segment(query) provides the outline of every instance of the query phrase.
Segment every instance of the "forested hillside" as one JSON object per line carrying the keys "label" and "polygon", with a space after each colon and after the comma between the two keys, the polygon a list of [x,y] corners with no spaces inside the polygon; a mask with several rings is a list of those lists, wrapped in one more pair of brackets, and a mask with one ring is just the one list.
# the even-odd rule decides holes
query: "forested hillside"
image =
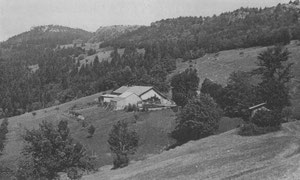
{"label": "forested hillside", "polygon": [[141,26],[135,25],[126,25],[128,26],[122,25],[114,25],[116,26],[112,26],[100,27],[95,33],[95,35],[88,41],[93,43],[96,42],[100,42],[105,41],[112,40],[126,33],[131,32],[139,28]]}
{"label": "forested hillside", "polygon": [[[115,49],[110,55],[110,61],[100,61],[96,55],[92,64],[80,66],[80,57],[96,54],[96,50],[87,51],[81,47],[58,48],[62,44],[71,44],[73,40],[80,39],[85,42],[92,38],[92,33],[82,30],[53,25],[36,27],[29,31],[13,37],[1,44],[0,59],[0,116],[11,116],[69,101],[81,97],[125,85],[152,85],[164,92],[169,92],[170,88],[167,76],[176,68],[176,59],[181,57],[185,60],[198,58],[208,53],[229,49],[273,45],[279,43],[287,44],[291,39],[300,39],[300,22],[299,5],[292,3],[264,9],[252,8],[241,8],[235,11],[224,13],[218,16],[208,17],[181,17],[174,19],[168,19],[155,22],[148,27],[144,26],[134,30],[128,26],[130,33],[125,29],[116,27],[116,32],[109,38],[98,36],[96,31],[95,41],[106,40],[100,47],[111,47]],[[27,67],[31,65],[38,65],[39,69],[34,71]],[[117,50],[118,47],[126,48],[121,56]],[[143,55],[137,52],[137,48],[144,48],[145,52]],[[100,27],[98,33],[102,31]]]}
{"label": "forested hillside", "polygon": [[28,31],[12,37],[3,43],[1,45],[2,48],[13,48],[20,49],[29,47],[35,45],[36,45],[55,48],[58,45],[67,44],[71,43],[75,39],[80,39],[84,41],[87,41],[93,34],[93,33],[80,29],[75,29],[67,27],[55,25],[44,25],[46,26],[41,26],[33,27]]}
{"label": "forested hillside", "polygon": [[143,47],[150,43],[159,42],[164,45],[164,49],[173,57],[196,58],[208,53],[237,48],[244,48],[256,46],[265,46],[277,43],[286,43],[293,39],[300,39],[299,4],[290,2],[290,4],[279,4],[275,7],[261,9],[257,8],[241,8],[232,12],[223,13],[219,16],[205,17],[181,17],[173,19],[166,19],[155,22],[148,27],[142,27],[135,31],[123,35],[117,39],[105,42],[101,46],[118,46],[122,47],[130,44],[134,44]]}

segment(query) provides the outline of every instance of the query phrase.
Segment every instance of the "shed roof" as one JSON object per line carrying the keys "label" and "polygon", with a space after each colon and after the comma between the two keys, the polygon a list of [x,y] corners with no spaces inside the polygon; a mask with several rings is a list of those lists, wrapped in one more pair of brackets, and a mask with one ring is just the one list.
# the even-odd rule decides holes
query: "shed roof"
{"label": "shed roof", "polygon": [[253,110],[264,106],[266,105],[266,102],[260,104],[258,104],[254,106],[250,107],[249,106],[249,110]]}

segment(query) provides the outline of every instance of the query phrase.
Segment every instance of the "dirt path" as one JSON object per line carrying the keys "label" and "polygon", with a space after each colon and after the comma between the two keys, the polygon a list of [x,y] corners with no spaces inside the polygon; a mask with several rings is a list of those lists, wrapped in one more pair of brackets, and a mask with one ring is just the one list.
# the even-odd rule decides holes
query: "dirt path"
{"label": "dirt path", "polygon": [[243,137],[236,135],[235,130],[227,132],[223,134],[209,137],[198,141],[192,141],[180,147],[151,157],[143,161],[133,162],[127,167],[119,170],[110,170],[111,166],[102,167],[98,173],[84,177],[85,180],[108,179],[116,180],[131,179],[198,179],[220,179],[224,180],[237,179],[262,179],[266,180],[270,179],[300,179],[300,122],[294,122],[292,123],[284,124],[281,131],[260,136],[248,137]]}

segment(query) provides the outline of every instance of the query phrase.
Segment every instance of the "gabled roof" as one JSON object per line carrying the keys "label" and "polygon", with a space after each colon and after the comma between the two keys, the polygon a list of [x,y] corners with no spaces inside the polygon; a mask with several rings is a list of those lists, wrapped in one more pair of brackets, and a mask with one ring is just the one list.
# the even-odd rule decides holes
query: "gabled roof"
{"label": "gabled roof", "polygon": [[121,94],[128,90],[130,87],[126,86],[121,86],[121,87],[113,91],[113,93],[117,94]]}
{"label": "gabled roof", "polygon": [[153,88],[152,86],[130,86],[132,87],[128,86],[123,86],[113,91],[114,94],[122,94],[126,92],[130,92],[136,94],[138,96],[139,96]]}
{"label": "gabled roof", "polygon": [[131,92],[137,95],[138,96],[142,95],[143,94],[153,88],[152,86],[131,86],[133,87],[128,87],[130,88],[125,91],[127,92]]}
{"label": "gabled roof", "polygon": [[254,106],[250,107],[249,106],[249,110],[253,110],[264,106],[266,105],[266,102],[260,104],[258,104]]}
{"label": "gabled roof", "polygon": [[135,95],[133,96],[140,97],[138,96],[134,93],[130,92],[125,92],[119,96],[113,98],[111,101],[118,101],[123,100],[130,96]]}
{"label": "gabled roof", "polygon": [[121,94],[126,93],[128,92],[133,93],[138,96],[140,97],[142,95],[146,93],[152,89],[158,93],[158,94],[167,99],[167,97],[152,86],[123,86],[113,91],[112,93],[115,94],[122,96],[125,96]]}
{"label": "gabled roof", "polygon": [[[123,93],[118,97],[124,97],[124,98],[129,96],[135,93],[129,92],[125,92]],[[136,96],[137,96],[137,95],[136,94]]]}

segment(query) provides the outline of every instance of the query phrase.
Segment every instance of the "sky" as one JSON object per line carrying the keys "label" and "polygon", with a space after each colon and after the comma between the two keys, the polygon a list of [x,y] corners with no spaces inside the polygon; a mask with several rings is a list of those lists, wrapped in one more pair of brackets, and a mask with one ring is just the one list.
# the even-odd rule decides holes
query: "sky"
{"label": "sky", "polygon": [[29,30],[34,26],[54,24],[66,26],[74,28],[79,28],[93,32],[97,30],[100,26],[117,25],[148,25],[152,22],[168,18],[175,18],[181,16],[208,16],[217,15],[223,12],[231,11],[243,7],[265,7],[274,6],[280,3],[286,3],[290,0],[0,0],[0,41],[6,40],[10,37]]}

